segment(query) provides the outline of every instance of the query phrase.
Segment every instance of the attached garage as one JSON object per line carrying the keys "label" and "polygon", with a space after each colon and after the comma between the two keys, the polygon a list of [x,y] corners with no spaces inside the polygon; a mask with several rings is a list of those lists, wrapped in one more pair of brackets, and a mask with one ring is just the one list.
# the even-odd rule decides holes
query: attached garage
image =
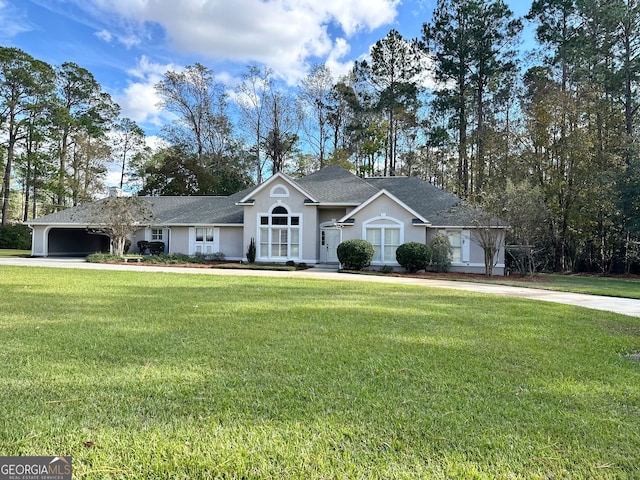
{"label": "attached garage", "polygon": [[84,228],[51,228],[46,235],[45,251],[48,256],[86,256],[92,253],[109,253],[110,249],[110,242],[108,237],[104,235],[92,233]]}

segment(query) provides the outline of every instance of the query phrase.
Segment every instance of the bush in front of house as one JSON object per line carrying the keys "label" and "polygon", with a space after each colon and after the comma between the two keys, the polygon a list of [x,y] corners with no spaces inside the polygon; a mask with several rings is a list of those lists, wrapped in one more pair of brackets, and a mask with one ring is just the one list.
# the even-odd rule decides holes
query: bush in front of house
{"label": "bush in front of house", "polygon": [[103,263],[118,262],[122,262],[123,258],[117,255],[104,253],[95,253],[87,256],[86,258],[87,262],[92,263]]}
{"label": "bush in front of house", "polygon": [[347,240],[339,244],[337,248],[337,255],[340,262],[346,270],[360,270],[370,265],[374,255],[374,247],[370,242],[360,239],[355,239],[351,240]]}
{"label": "bush in front of house", "polygon": [[399,246],[396,250],[396,259],[398,263],[410,273],[414,273],[422,270],[426,270],[430,263],[432,254],[431,249],[428,245],[417,242],[408,242]]}
{"label": "bush in front of house", "polygon": [[248,263],[252,264],[255,263],[256,257],[256,248],[255,239],[252,237],[246,253]]}
{"label": "bush in front of house", "polygon": [[437,234],[434,238],[431,244],[432,255],[431,264],[431,269],[443,273],[449,271],[451,264],[452,248],[448,237],[444,234]]}
{"label": "bush in front of house", "polygon": [[31,249],[31,229],[25,225],[8,225],[4,227],[0,227],[0,249],[6,249],[29,250]]}
{"label": "bush in front of house", "polygon": [[204,264],[208,262],[204,257],[200,256],[190,256],[185,254],[177,253],[165,253],[161,254],[144,257],[144,263],[173,265],[180,264]]}

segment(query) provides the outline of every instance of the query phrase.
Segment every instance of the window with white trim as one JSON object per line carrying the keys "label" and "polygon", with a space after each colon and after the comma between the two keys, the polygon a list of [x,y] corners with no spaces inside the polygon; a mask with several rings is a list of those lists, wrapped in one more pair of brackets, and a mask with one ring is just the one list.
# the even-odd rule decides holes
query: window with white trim
{"label": "window with white trim", "polygon": [[278,184],[273,187],[270,192],[270,197],[289,197],[289,191],[284,185],[280,184]]}
{"label": "window with white trim", "polygon": [[373,245],[374,249],[374,256],[371,262],[380,263],[396,263],[396,251],[402,242],[402,224],[394,219],[386,218],[381,218],[365,223],[365,239]]}
{"label": "window with white trim", "polygon": [[287,208],[281,205],[277,205],[271,210],[270,214],[260,216],[260,240],[259,257],[263,259],[296,259],[300,257],[300,216],[296,214],[292,214]]}
{"label": "window with white trim", "polygon": [[453,230],[446,230],[445,233],[448,238],[452,248],[452,253],[451,260],[452,264],[469,262],[469,250],[470,246],[469,235],[469,230],[451,229]]}
{"label": "window with white trim", "polygon": [[215,227],[196,227],[195,230],[195,253],[200,254],[206,254],[215,253],[216,248]]}
{"label": "window with white trim", "polygon": [[449,240],[451,247],[451,263],[460,263],[462,258],[462,244],[461,231],[457,231],[447,230],[446,234]]}
{"label": "window with white trim", "polygon": [[164,241],[164,229],[160,228],[152,228],[151,231],[151,241]]}

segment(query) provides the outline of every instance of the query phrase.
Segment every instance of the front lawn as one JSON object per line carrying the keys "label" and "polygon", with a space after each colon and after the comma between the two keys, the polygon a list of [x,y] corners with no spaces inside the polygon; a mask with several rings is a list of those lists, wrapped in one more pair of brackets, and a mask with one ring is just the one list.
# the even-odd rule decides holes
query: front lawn
{"label": "front lawn", "polygon": [[176,478],[640,478],[640,363],[624,356],[640,351],[640,319],[573,307],[439,289],[367,283],[312,280],[135,272],[0,267],[0,410],[0,451],[4,455],[72,455],[75,478],[171,479]]}
{"label": "front lawn", "polygon": [[566,275],[549,274],[541,276],[545,280],[550,280],[549,284],[544,288],[549,288],[555,290],[589,294],[640,299],[640,280],[636,278],[608,277],[585,275]]}
{"label": "front lawn", "polygon": [[6,249],[0,249],[0,258],[5,257],[27,257],[31,255],[31,251],[29,250]]}
{"label": "front lawn", "polygon": [[640,299],[640,277],[629,277],[571,274],[538,274],[533,277],[521,277],[517,275],[507,276],[491,276],[449,273],[443,274],[425,273],[416,276],[427,278],[437,278],[447,280],[498,284],[529,288],[537,288],[551,290],[607,296]]}

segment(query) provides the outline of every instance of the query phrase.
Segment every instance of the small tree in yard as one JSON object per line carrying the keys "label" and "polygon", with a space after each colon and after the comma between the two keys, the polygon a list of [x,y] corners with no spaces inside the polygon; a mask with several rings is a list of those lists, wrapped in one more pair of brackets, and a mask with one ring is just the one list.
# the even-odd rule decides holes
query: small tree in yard
{"label": "small tree in yard", "polygon": [[106,235],[110,238],[112,254],[122,256],[125,250],[125,245],[129,235],[134,233],[141,228],[148,226],[154,218],[150,203],[139,197],[109,197],[101,201],[89,205],[89,229],[94,232]]}
{"label": "small tree in yard", "polygon": [[431,244],[432,255],[431,262],[432,267],[435,271],[443,273],[449,271],[451,265],[452,247],[448,237],[444,233],[439,233],[434,238]]}
{"label": "small tree in yard", "polygon": [[475,238],[475,242],[482,248],[484,253],[485,273],[486,276],[492,276],[494,268],[498,259],[497,255],[504,240],[503,227],[500,220],[485,212],[478,211],[474,223],[477,227],[474,232]]}
{"label": "small tree in yard", "polygon": [[254,237],[251,238],[251,239],[246,253],[248,262],[251,264],[255,263],[256,257],[256,246]]}

